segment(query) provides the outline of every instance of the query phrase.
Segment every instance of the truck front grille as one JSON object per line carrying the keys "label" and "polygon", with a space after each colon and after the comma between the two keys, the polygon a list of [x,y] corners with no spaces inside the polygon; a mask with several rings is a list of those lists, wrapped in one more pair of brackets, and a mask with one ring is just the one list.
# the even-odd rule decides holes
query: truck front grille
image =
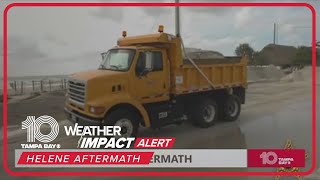
{"label": "truck front grille", "polygon": [[86,91],[86,83],[82,81],[71,79],[69,79],[68,82],[68,90],[69,100],[77,105],[79,105],[83,107],[85,103]]}

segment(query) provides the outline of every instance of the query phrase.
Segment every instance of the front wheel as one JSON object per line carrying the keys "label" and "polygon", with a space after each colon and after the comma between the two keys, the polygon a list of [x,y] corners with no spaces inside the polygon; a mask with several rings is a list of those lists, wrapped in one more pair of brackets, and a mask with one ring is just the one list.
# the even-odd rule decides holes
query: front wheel
{"label": "front wheel", "polygon": [[112,112],[106,117],[104,125],[111,126],[117,126],[121,127],[120,136],[115,136],[116,138],[125,137],[136,137],[136,136],[138,132],[139,123],[138,122],[138,116],[133,113],[129,111],[119,109]]}

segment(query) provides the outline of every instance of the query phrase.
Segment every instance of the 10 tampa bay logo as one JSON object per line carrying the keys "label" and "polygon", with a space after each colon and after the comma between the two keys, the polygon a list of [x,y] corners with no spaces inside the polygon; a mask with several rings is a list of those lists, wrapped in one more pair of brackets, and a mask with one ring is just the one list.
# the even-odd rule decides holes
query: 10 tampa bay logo
{"label": "10 tampa bay logo", "polygon": [[[62,146],[59,144],[50,144],[51,142],[55,140],[59,133],[59,126],[57,121],[52,117],[47,115],[44,115],[37,118],[34,116],[27,116],[26,120],[22,122],[22,129],[26,129],[27,133],[27,143],[25,144],[21,144],[22,149],[50,149],[59,148]],[[41,132],[41,127],[46,125],[49,128],[50,132],[46,134]]]}

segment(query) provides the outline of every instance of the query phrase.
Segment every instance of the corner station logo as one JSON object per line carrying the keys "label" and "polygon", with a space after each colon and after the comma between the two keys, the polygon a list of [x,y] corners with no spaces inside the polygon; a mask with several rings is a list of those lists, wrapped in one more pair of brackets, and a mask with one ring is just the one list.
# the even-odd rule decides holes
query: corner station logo
{"label": "corner station logo", "polygon": [[[22,149],[53,149],[58,148],[58,149],[62,146],[59,144],[47,144],[55,140],[59,133],[59,126],[57,121],[52,117],[47,115],[42,115],[44,116],[41,116],[36,119],[35,116],[27,116],[26,120],[22,122],[22,129],[26,129],[27,131],[27,140],[28,144],[21,144]],[[43,124],[48,124],[50,127],[51,131],[47,134],[43,134],[40,130],[40,129]],[[46,143],[46,144],[42,144],[36,143],[35,144],[36,140],[42,143]]]}

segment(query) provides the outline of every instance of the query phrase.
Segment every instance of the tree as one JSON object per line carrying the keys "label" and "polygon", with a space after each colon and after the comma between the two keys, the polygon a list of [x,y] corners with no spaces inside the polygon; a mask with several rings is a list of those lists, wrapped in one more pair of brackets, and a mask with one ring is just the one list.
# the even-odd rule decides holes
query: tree
{"label": "tree", "polygon": [[298,48],[293,62],[296,64],[305,65],[311,65],[312,63],[312,48],[310,47],[303,46],[299,46]]}
{"label": "tree", "polygon": [[249,63],[253,63],[254,56],[258,53],[256,52],[255,51],[248,43],[242,43],[244,44],[240,44],[236,47],[235,52],[235,54],[238,56],[242,56],[247,55],[249,59]]}

